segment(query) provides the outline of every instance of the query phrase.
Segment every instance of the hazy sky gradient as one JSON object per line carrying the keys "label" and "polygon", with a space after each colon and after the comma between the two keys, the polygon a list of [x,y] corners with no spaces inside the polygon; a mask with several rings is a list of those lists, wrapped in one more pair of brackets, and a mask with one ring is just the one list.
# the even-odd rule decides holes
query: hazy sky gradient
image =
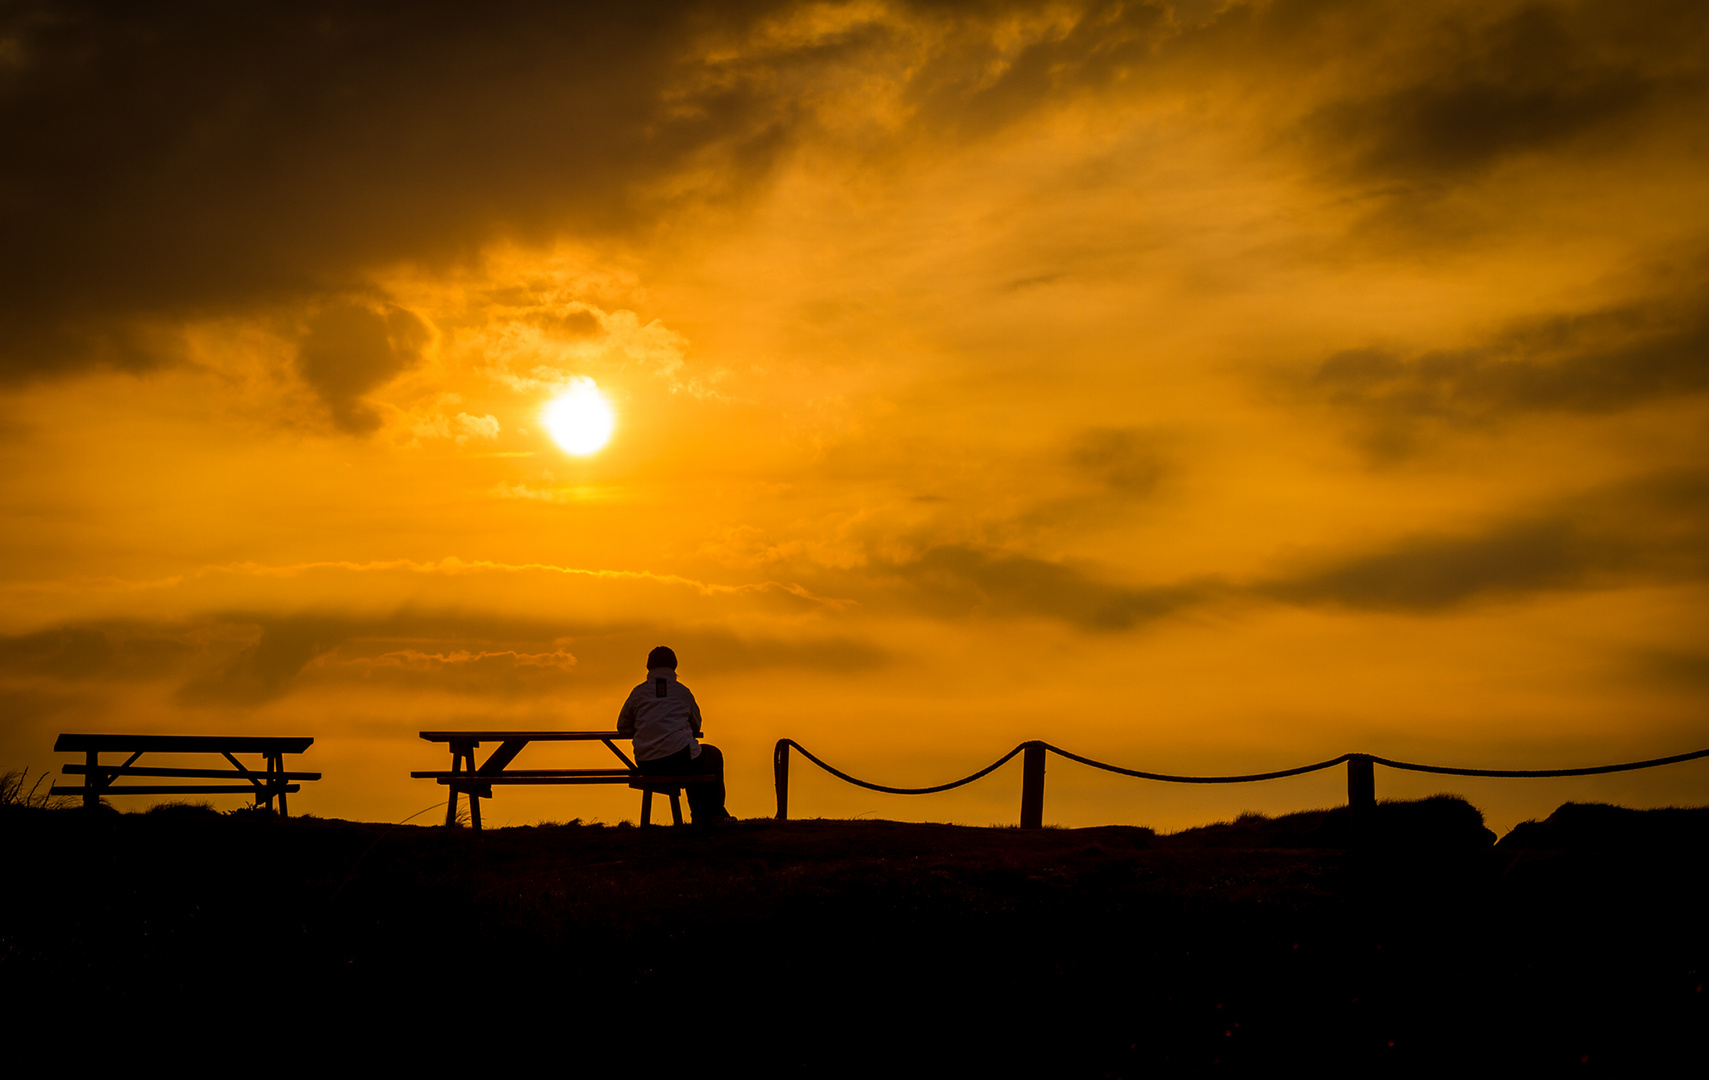
{"label": "hazy sky gradient", "polygon": [[[51,768],[61,730],[313,734],[305,811],[395,821],[441,796],[409,770],[445,767],[424,727],[609,728],[651,645],[672,644],[730,763],[733,811],[770,812],[770,745],[789,735],[851,772],[890,784],[942,783],[1033,737],[1138,769],[1225,773],[1286,767],[1352,750],[1473,767],[1566,767],[1709,747],[1709,10],[1693,2],[1282,3],[485,5],[16,3],[0,11],[0,744],[7,767]],[[1046,821],[1170,826],[1341,801],[1342,774],[1231,789],[1167,788],[1051,763]],[[1702,763],[1594,781],[1468,783],[1379,772],[1379,796],[1462,791],[1501,829],[1572,798],[1646,805],[1709,802]],[[859,792],[800,766],[793,811],[987,823],[1019,814],[1016,766],[958,793],[911,800]],[[614,441],[591,458],[569,458],[545,436],[540,409],[576,378],[593,378],[618,412]],[[515,788],[490,804],[493,821],[635,816],[627,790]],[[544,749],[517,767],[601,762]]]}

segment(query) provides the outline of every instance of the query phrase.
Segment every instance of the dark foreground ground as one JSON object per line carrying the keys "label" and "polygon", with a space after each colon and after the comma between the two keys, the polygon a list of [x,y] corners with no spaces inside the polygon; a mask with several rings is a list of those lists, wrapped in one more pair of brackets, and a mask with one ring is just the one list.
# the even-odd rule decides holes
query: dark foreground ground
{"label": "dark foreground ground", "polygon": [[63,1065],[190,1057],[232,1072],[411,1059],[474,1060],[479,1074],[620,1064],[620,1074],[682,1073],[681,1061],[725,1061],[736,1073],[1117,1076],[1211,1068],[1497,1065],[1622,1072],[1705,1063],[1709,810],[1635,811],[1572,804],[1493,843],[1476,810],[1455,799],[1379,805],[1368,835],[1353,836],[1344,810],[1240,821],[1162,838],[1138,827],[1026,831],[864,821],[750,822],[716,831],[575,826],[459,831],[183,809],[130,814],[10,809],[0,816],[8,883],[0,893],[0,986],[6,987],[10,1056],[46,1048]]}

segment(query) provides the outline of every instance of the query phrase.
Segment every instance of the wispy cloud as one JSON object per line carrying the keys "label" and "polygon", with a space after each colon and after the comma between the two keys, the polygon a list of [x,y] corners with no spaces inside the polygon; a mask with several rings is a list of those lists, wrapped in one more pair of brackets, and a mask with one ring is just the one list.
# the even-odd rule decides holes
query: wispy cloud
{"label": "wispy cloud", "polygon": [[1534,414],[1608,414],[1709,391],[1709,290],[1699,281],[1695,292],[1567,314],[1519,320],[1467,348],[1426,350],[1409,354],[1381,347],[1344,351],[1324,360],[1301,385],[1304,392],[1328,403],[1349,420],[1364,445],[1381,457],[1395,457],[1416,449],[1443,430],[1487,427]]}
{"label": "wispy cloud", "polygon": [[247,562],[208,565],[187,573],[147,580],[134,580],[111,577],[74,577],[52,580],[7,583],[0,588],[21,593],[84,592],[129,592],[173,589],[193,580],[224,576],[280,579],[318,573],[387,574],[438,576],[542,574],[599,580],[647,582],[689,589],[706,596],[777,592],[833,608],[853,603],[849,600],[820,596],[799,584],[773,581],[728,584],[699,580],[681,575],[632,570],[594,569],[538,562],[512,563],[451,557],[427,561],[404,559],[364,561],[328,560],[276,565]]}

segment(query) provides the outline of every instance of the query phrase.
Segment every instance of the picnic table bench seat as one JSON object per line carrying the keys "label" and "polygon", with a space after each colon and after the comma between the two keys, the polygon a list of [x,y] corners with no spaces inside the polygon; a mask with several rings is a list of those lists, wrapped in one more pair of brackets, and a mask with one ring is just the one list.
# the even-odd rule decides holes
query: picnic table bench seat
{"label": "picnic table bench seat", "polygon": [[682,825],[683,821],[679,797],[683,787],[687,784],[716,782],[719,778],[716,774],[648,775],[636,774],[629,784],[630,788],[642,791],[641,827],[650,826],[652,797],[656,793],[665,794],[669,798],[674,825]]}
{"label": "picnic table bench seat", "polygon": [[[226,736],[191,736],[69,733],[58,736],[54,751],[85,754],[85,762],[63,765],[62,773],[84,778],[80,785],[52,785],[51,794],[81,796],[86,807],[97,807],[104,796],[120,795],[249,794],[258,806],[278,801],[278,813],[288,815],[286,795],[300,791],[300,781],[320,780],[320,772],[288,771],[284,768],[284,754],[304,752],[315,741],[310,737]],[[218,753],[232,765],[231,769],[135,765],[143,753]],[[238,784],[114,784],[121,777],[192,780],[243,780]],[[246,768],[234,755],[242,753],[259,753],[266,763],[259,769]],[[121,764],[102,764],[100,754],[129,752],[129,757]]]}

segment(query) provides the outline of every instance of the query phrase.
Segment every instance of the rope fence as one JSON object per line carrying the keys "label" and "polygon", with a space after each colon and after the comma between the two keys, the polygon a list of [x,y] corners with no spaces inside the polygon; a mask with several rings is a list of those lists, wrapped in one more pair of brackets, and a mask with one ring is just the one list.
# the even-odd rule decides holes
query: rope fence
{"label": "rope fence", "polygon": [[1192,776],[1135,770],[1088,758],[1038,740],[1023,742],[986,767],[957,780],[933,786],[910,788],[882,785],[859,779],[826,763],[791,738],[779,739],[773,752],[778,820],[787,820],[790,752],[792,748],[818,767],[849,784],[888,794],[919,795],[948,791],[981,779],[1020,754],[1023,760],[1021,828],[1042,828],[1045,756],[1048,752],[1090,767],[1125,776],[1170,783],[1211,784],[1247,783],[1307,774],[1346,764],[1348,768],[1348,806],[1357,818],[1375,806],[1374,766],[1378,764],[1398,770],[1448,775],[1500,778],[1539,778],[1596,775],[1646,769],[1709,757],[1709,749],[1634,762],[1566,769],[1526,770],[1474,769],[1399,761],[1367,754],[1347,753],[1321,762],[1270,772],[1223,776]]}

